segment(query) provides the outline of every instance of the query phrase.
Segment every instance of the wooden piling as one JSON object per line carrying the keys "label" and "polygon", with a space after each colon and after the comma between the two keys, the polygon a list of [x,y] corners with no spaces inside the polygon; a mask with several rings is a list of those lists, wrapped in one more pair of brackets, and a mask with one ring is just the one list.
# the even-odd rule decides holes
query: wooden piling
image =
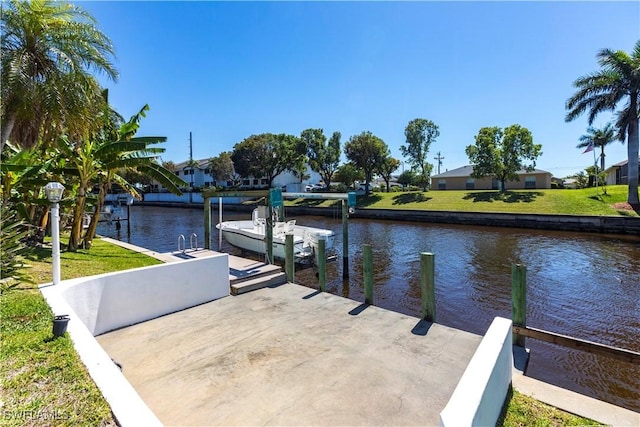
{"label": "wooden piling", "polygon": [[432,322],[436,322],[435,284],[435,276],[434,272],[435,268],[435,257],[433,253],[422,252],[420,257],[421,296],[422,308],[421,314],[423,319]]}
{"label": "wooden piling", "polygon": [[[526,266],[519,264],[512,264],[512,320],[514,325],[521,326],[526,326]],[[513,344],[518,346],[525,347],[525,336],[519,334],[513,333]]]}
{"label": "wooden piling", "polygon": [[370,305],[374,305],[373,280],[373,269],[372,248],[370,244],[363,244],[363,263],[364,283],[365,303]]}
{"label": "wooden piling", "polygon": [[288,282],[293,283],[294,281],[294,253],[293,234],[287,234],[285,237],[285,252],[286,256],[285,263],[286,276]]}
{"label": "wooden piling", "polygon": [[326,241],[323,239],[318,239],[318,251],[317,255],[318,265],[318,270],[319,288],[321,292],[326,292]]}
{"label": "wooden piling", "polygon": [[348,241],[348,200],[342,200],[342,220],[343,242],[343,279],[347,279],[349,277],[348,246],[349,248]]}

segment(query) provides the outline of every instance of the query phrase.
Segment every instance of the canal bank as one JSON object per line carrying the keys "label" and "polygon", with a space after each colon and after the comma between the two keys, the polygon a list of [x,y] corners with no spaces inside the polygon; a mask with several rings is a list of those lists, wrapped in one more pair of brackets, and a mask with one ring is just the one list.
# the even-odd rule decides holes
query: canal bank
{"label": "canal bank", "polygon": [[[460,225],[471,225],[564,231],[589,232],[611,234],[640,235],[640,217],[612,216],[549,215],[541,214],[470,212],[389,209],[358,208],[349,215],[354,218],[449,224]],[[286,215],[315,215],[329,217],[335,217],[340,215],[340,207],[299,207],[285,206]],[[174,207],[179,208],[203,208],[203,203],[157,202],[139,202],[140,206]],[[256,205],[230,204],[224,204],[223,211],[250,212],[254,209]],[[212,204],[212,209],[217,209],[217,204]]]}

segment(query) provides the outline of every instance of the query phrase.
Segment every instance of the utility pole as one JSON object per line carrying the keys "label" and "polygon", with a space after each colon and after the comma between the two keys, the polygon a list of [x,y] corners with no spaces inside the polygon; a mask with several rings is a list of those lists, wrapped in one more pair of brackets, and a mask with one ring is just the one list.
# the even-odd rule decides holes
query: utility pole
{"label": "utility pole", "polygon": [[438,161],[438,170],[437,168],[438,174],[440,174],[440,169],[443,162],[441,161],[445,159],[441,154],[442,153],[438,152],[436,157],[433,158]]}
{"label": "utility pole", "polygon": [[189,203],[193,203],[193,196],[192,198],[193,189],[194,181],[193,183],[194,177],[194,164],[193,160],[192,139],[192,133],[191,130],[189,136],[190,150],[189,165],[191,169],[190,172],[190,178],[191,176],[190,182],[191,182],[189,194]]}

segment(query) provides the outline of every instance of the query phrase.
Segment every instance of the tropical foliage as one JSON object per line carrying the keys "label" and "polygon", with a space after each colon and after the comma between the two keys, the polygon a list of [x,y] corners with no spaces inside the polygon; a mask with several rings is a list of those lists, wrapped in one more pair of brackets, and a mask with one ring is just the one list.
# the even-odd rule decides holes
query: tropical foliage
{"label": "tropical foliage", "polygon": [[91,72],[103,73],[113,80],[117,79],[118,74],[112,64],[113,48],[110,40],[96,28],[93,17],[78,7],[66,3],[48,0],[23,1],[10,0],[2,4],[1,74],[2,94],[0,152],[8,139],[20,147],[32,147],[39,143],[51,144],[56,141],[63,128],[67,134],[82,135],[95,116],[97,103],[101,94],[101,90]]}
{"label": "tropical foliage", "polygon": [[532,136],[529,130],[519,125],[515,124],[503,129],[496,127],[482,127],[475,139],[475,145],[468,145],[465,150],[473,167],[472,178],[479,178],[492,176],[501,182],[501,191],[506,191],[506,181],[519,181],[518,171],[524,170],[531,171],[535,169],[537,156],[541,155],[541,144],[534,144]]}
{"label": "tropical foliage", "polygon": [[604,147],[616,140],[616,133],[615,129],[611,123],[607,123],[603,128],[598,129],[590,126],[587,130],[587,134],[580,136],[580,142],[577,146],[577,148],[584,149],[591,146],[595,147],[599,147],[601,151],[600,156],[601,170],[605,171],[605,156]]}
{"label": "tropical foliage", "polygon": [[[628,155],[628,192],[627,203],[634,205],[640,204],[638,196],[638,165],[640,138],[639,129],[640,105],[640,41],[638,39],[631,54],[620,50],[603,49],[598,52],[597,57],[601,69],[576,79],[573,85],[578,89],[566,102],[567,115],[565,121],[572,121],[586,112],[588,113],[588,124],[592,125],[596,117],[601,113],[608,111],[616,111],[617,119],[615,125],[617,129],[617,138],[621,141],[627,139]],[[620,109],[620,103],[624,103]]]}
{"label": "tropical foliage", "polygon": [[3,284],[3,288],[14,285],[19,280],[24,280],[24,256],[27,251],[27,248],[24,242],[28,235],[28,231],[24,223],[10,204],[1,203],[0,208],[0,216],[2,220],[0,224],[0,280]]}

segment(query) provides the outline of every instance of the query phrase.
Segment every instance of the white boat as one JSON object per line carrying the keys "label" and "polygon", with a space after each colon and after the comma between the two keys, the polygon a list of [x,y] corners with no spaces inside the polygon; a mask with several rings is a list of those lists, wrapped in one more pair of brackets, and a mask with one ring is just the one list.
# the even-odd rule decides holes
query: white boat
{"label": "white boat", "polygon": [[[293,234],[294,256],[297,262],[317,261],[318,241],[324,240],[327,254],[333,248],[335,233],[331,230],[299,225],[293,220],[283,222],[275,221],[273,227],[273,254],[275,258],[286,259],[285,242],[287,234]],[[236,247],[249,251],[261,254],[266,253],[266,222],[264,209],[256,208],[253,212],[251,220],[225,221],[217,224],[216,228],[221,231],[223,236],[228,243]]]}
{"label": "white boat", "polygon": [[127,218],[126,207],[118,205],[104,204],[102,210],[100,213],[99,221],[111,222],[115,220],[121,220]]}

